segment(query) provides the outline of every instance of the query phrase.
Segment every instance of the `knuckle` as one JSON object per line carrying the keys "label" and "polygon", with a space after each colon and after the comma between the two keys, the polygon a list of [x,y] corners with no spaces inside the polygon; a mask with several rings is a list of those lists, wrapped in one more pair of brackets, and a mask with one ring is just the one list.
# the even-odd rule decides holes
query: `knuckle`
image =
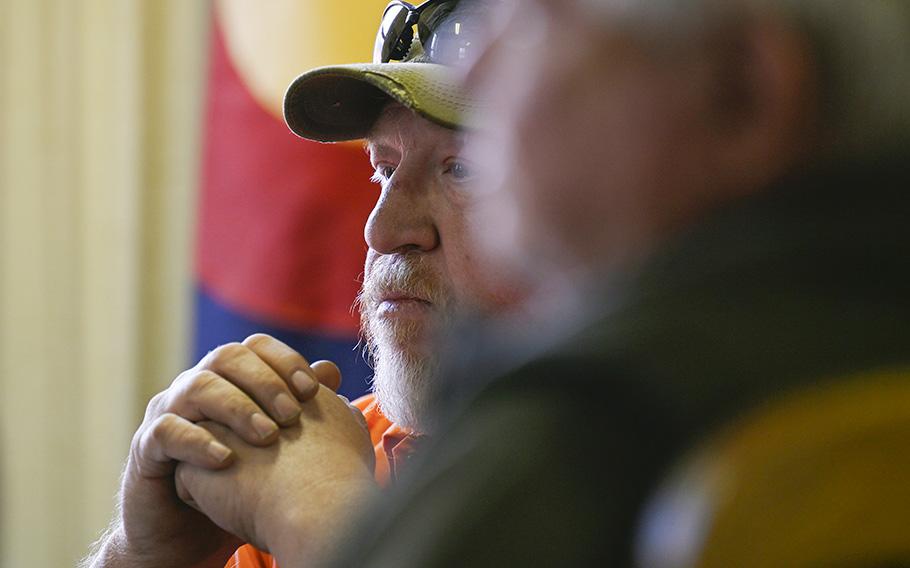
{"label": "knuckle", "polygon": [[201,444],[201,433],[194,428],[183,428],[173,433],[172,440],[172,444],[175,446],[190,448]]}
{"label": "knuckle", "polygon": [[134,434],[131,440],[130,449],[130,456],[135,459],[139,455],[141,447],[143,446],[147,428],[140,427]]}
{"label": "knuckle", "polygon": [[301,355],[295,351],[291,350],[286,350],[273,355],[273,365],[279,373],[285,377],[289,378],[292,373],[298,370],[302,370],[309,367],[307,360]]}
{"label": "knuckle", "polygon": [[150,400],[146,408],[145,416],[146,420],[150,419],[161,414],[166,405],[167,397],[167,391],[161,391],[153,396]]}
{"label": "knuckle", "polygon": [[130,459],[134,466],[137,473],[142,477],[148,477],[151,473],[148,465],[138,449],[133,449],[131,452]]}
{"label": "knuckle", "polygon": [[150,426],[147,433],[147,439],[156,445],[163,446],[167,443],[175,427],[175,416],[171,414],[163,414],[154,421]]}
{"label": "knuckle", "polygon": [[247,351],[246,347],[240,343],[232,342],[220,346],[211,351],[204,359],[207,367],[216,367],[225,362],[239,357]]}
{"label": "knuckle", "polygon": [[274,338],[269,335],[262,333],[254,333],[243,340],[242,345],[252,349],[270,344],[274,342]]}
{"label": "knuckle", "polygon": [[208,370],[202,370],[188,376],[186,380],[186,389],[190,394],[191,397],[196,394],[212,389],[220,377],[220,376]]}
{"label": "knuckle", "polygon": [[225,378],[211,372],[200,372],[193,385],[187,392],[185,400],[195,407],[205,407],[207,412],[216,412],[220,417],[225,415],[230,417],[253,414],[258,408],[246,392],[230,386]]}
{"label": "knuckle", "polygon": [[145,427],[141,427],[135,434],[130,447],[129,461],[141,477],[158,477],[168,468],[163,463],[169,461],[169,448],[172,444],[175,432],[179,433],[180,429],[176,415],[171,414],[163,414],[157,418]]}
{"label": "knuckle", "polygon": [[179,384],[184,381],[187,376],[192,374],[192,373],[196,372],[200,365],[196,364],[198,365],[188,369],[187,369],[178,374],[172,382],[171,386]]}
{"label": "knuckle", "polygon": [[288,369],[295,370],[301,370],[309,366],[307,361],[303,356],[296,352],[290,351],[291,352],[283,353],[277,357],[279,364]]}
{"label": "knuckle", "polygon": [[161,412],[168,410],[175,393],[178,393],[184,389],[193,375],[197,372],[197,366],[183,371],[177,375],[170,385],[164,390],[159,392],[150,400],[149,409],[155,408]]}
{"label": "knuckle", "polygon": [[258,408],[249,397],[243,394],[237,393],[223,398],[220,403],[229,416],[236,417],[246,417],[256,412]]}
{"label": "knuckle", "polygon": [[294,349],[277,339],[269,335],[262,333],[256,333],[248,337],[244,340],[243,345],[247,346],[250,350],[267,359],[270,364],[277,366],[280,370],[285,371],[306,364],[306,360]]}
{"label": "knuckle", "polygon": [[162,404],[167,395],[167,390],[161,391],[152,396],[149,402],[148,407],[156,407]]}

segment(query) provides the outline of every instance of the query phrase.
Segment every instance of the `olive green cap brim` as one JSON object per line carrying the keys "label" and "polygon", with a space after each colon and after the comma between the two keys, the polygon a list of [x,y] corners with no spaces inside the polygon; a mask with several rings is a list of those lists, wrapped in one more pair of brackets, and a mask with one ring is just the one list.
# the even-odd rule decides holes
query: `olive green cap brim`
{"label": "olive green cap brim", "polygon": [[323,142],[334,142],[359,139],[367,136],[383,108],[392,99],[431,121],[449,128],[462,128],[466,117],[473,114],[477,106],[460,85],[451,67],[425,62],[402,62],[378,64],[354,64],[323,67],[306,72],[293,81],[286,93],[284,101],[284,118],[291,130],[300,137]]}

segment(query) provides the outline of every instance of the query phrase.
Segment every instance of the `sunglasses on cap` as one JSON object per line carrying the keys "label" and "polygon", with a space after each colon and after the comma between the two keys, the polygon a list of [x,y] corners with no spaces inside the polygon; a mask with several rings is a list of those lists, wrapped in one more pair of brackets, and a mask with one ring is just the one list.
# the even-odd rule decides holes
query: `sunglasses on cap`
{"label": "sunglasses on cap", "polygon": [[[477,45],[483,22],[477,16],[477,7],[484,2],[461,2],[457,0],[428,0],[417,7],[402,0],[393,0],[385,8],[374,46],[373,63],[385,63],[405,60],[412,46],[415,25],[425,55],[430,61],[442,64],[453,65],[467,58],[471,49]],[[456,9],[461,4],[471,4],[474,9]]]}

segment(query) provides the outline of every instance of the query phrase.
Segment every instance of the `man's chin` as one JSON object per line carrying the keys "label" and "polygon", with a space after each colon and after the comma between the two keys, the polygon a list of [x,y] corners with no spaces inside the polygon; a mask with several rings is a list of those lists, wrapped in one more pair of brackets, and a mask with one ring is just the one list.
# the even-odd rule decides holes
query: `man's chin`
{"label": "man's chin", "polygon": [[399,425],[418,432],[424,431],[426,405],[429,398],[429,392],[436,375],[436,360],[430,356],[414,355],[399,351],[389,355],[380,355],[374,362],[374,371],[373,390],[382,411],[387,418]]}
{"label": "man's chin", "polygon": [[362,312],[362,323],[374,369],[373,390],[382,411],[388,419],[399,425],[423,433],[427,420],[425,413],[431,390],[436,379],[438,363],[436,339],[443,322],[431,304],[402,302]]}
{"label": "man's chin", "polygon": [[370,349],[373,358],[374,372],[373,389],[383,413],[393,422],[416,431],[420,431],[429,390],[436,374],[437,360],[433,342],[433,328],[426,322],[407,321],[398,319],[392,321],[384,319],[372,322]]}
{"label": "man's chin", "polygon": [[378,348],[394,357],[412,360],[431,356],[436,326],[436,320],[426,317],[409,317],[405,315],[397,314],[393,316],[379,316],[373,321],[371,334]]}

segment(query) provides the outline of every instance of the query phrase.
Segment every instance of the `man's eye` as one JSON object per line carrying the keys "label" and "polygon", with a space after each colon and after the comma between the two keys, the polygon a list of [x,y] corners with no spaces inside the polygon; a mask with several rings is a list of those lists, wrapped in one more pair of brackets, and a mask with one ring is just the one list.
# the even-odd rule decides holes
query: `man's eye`
{"label": "man's eye", "polygon": [[471,180],[474,176],[474,169],[466,163],[461,161],[453,161],[449,167],[448,172],[452,175],[455,180],[461,182]]}
{"label": "man's eye", "polygon": [[376,183],[381,183],[389,180],[395,172],[395,168],[391,166],[385,165],[376,166],[374,173],[371,180]]}

